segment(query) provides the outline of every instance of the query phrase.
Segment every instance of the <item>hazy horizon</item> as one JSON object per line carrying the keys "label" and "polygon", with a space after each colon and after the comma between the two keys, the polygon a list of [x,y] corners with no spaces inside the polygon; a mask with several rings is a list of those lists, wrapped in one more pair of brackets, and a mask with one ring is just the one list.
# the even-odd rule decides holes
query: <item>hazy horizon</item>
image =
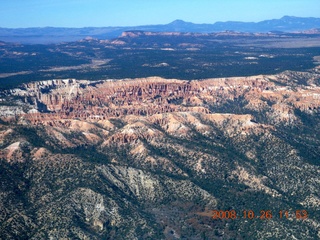
{"label": "hazy horizon", "polygon": [[15,0],[11,1],[0,2],[0,27],[5,28],[53,27],[66,27],[71,28],[94,27],[122,27],[163,24],[167,24],[175,20],[180,19],[187,22],[212,24],[216,22],[234,21],[249,22],[259,22],[264,20],[279,19],[284,16],[307,17],[311,17],[320,18],[320,5],[318,0],[271,0],[267,2],[263,1],[251,0],[238,1],[234,0],[215,1],[205,0],[200,1],[192,0],[173,0],[151,1],[147,2],[142,0],[129,1],[125,0],[112,1],[94,0],[58,0],[54,1],[48,0],[32,0],[26,1]]}
{"label": "hazy horizon", "polygon": [[25,28],[91,28],[91,27],[95,28],[114,27],[114,28],[119,27],[119,28],[126,27],[134,27],[159,25],[166,25],[172,23],[176,21],[181,21],[196,24],[214,24],[220,22],[235,22],[252,23],[250,22],[258,23],[264,21],[270,20],[281,19],[285,17],[307,18],[319,18],[320,20],[320,17],[315,17],[311,16],[309,17],[291,16],[285,15],[283,16],[278,18],[268,19],[264,19],[260,21],[239,21],[235,20],[225,21],[218,21],[211,23],[207,23],[205,22],[201,23],[197,23],[189,21],[187,21],[183,19],[174,19],[166,23],[158,23],[148,24],[136,25],[118,26],[114,25],[113,27],[112,25],[106,26],[86,26],[81,27],[56,26],[40,26],[20,27],[4,27],[0,26],[0,28],[6,28],[10,29],[10,28],[14,29]]}

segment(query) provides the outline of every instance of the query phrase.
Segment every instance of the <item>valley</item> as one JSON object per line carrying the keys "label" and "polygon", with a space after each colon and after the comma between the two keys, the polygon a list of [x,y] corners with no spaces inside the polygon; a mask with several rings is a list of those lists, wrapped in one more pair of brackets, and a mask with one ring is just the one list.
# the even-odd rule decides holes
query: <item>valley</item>
{"label": "valley", "polygon": [[249,76],[280,73],[286,70],[299,71],[305,71],[313,68],[318,65],[316,59],[320,54],[319,33],[245,33],[228,31],[220,33],[209,33],[203,34],[195,33],[127,31],[115,39],[105,40],[100,40],[89,37],[79,41],[44,45],[35,45],[4,43],[0,46],[0,89],[12,88],[26,82],[54,79],[65,79],[70,78],[90,80],[157,77],[191,80],[198,80],[210,78]]}

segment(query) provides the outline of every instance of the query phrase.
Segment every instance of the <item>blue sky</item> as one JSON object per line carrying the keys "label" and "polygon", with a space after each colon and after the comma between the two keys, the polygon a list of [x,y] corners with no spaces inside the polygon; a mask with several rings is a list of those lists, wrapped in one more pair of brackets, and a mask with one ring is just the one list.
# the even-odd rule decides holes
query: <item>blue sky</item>
{"label": "blue sky", "polygon": [[268,19],[280,18],[285,15],[303,17],[320,17],[320,0],[0,0],[0,27],[43,27],[47,26],[60,27],[84,27],[93,26],[97,27],[106,26],[131,26],[151,24],[165,24],[177,19],[198,23],[213,23],[217,21],[251,21],[255,22]]}

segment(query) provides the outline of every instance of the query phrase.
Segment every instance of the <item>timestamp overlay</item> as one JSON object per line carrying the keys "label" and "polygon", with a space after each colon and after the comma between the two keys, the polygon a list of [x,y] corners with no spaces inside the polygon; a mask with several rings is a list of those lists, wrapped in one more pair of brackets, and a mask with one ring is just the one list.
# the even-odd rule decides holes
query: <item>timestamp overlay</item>
{"label": "timestamp overlay", "polygon": [[240,211],[232,210],[212,210],[211,212],[212,216],[211,214],[212,219],[216,220],[223,219],[230,219],[234,220],[241,219],[247,219],[252,220],[257,219],[264,220],[268,220],[276,218],[281,219],[294,219],[301,220],[308,219],[309,215],[308,211],[306,210],[301,209],[293,210],[267,210],[269,209],[260,210],[256,211],[248,209],[245,209]]}

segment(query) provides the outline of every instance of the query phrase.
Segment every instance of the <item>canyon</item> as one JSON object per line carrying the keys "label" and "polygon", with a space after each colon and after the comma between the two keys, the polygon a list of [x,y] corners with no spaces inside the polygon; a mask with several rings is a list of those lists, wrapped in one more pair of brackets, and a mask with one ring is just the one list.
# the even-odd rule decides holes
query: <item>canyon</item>
{"label": "canyon", "polygon": [[[291,113],[296,109],[306,112],[318,109],[320,104],[319,85],[318,87],[319,73],[287,72],[276,75],[265,75],[246,77],[221,78],[189,81],[173,79],[165,79],[158,77],[153,77],[138,79],[95,81],[78,80],[72,79],[43,81],[24,84],[22,89],[9,90],[11,95],[21,98],[23,103],[27,105],[30,109],[28,113],[19,115],[33,124],[54,124],[49,120],[60,119],[103,120],[114,117],[121,117],[126,115],[143,116],[151,116],[155,114],[178,112],[200,112],[208,114],[212,112],[229,101],[242,98],[246,103],[244,109],[259,111],[266,108],[273,114],[278,113],[280,121],[286,121]],[[298,83],[302,79],[307,79],[305,85]],[[7,114],[3,111],[3,118]]]}
{"label": "canyon", "polygon": [[[19,236],[31,239],[49,238],[54,239],[207,239],[266,239],[270,237],[280,239],[315,239],[320,237],[319,181],[320,125],[319,117],[320,97],[320,73],[318,67],[305,72],[287,71],[278,74],[193,80],[164,79],[160,77],[96,80],[58,79],[25,83],[18,87],[1,92],[0,119],[0,147],[1,180],[0,223],[1,238],[11,239]],[[209,212],[215,209],[227,210],[231,208],[239,212],[251,209],[258,213],[261,209],[270,209],[275,216],[268,220],[213,220]],[[286,220],[277,218],[276,213],[282,209],[306,209],[309,214],[307,219],[301,221],[291,214]]]}

